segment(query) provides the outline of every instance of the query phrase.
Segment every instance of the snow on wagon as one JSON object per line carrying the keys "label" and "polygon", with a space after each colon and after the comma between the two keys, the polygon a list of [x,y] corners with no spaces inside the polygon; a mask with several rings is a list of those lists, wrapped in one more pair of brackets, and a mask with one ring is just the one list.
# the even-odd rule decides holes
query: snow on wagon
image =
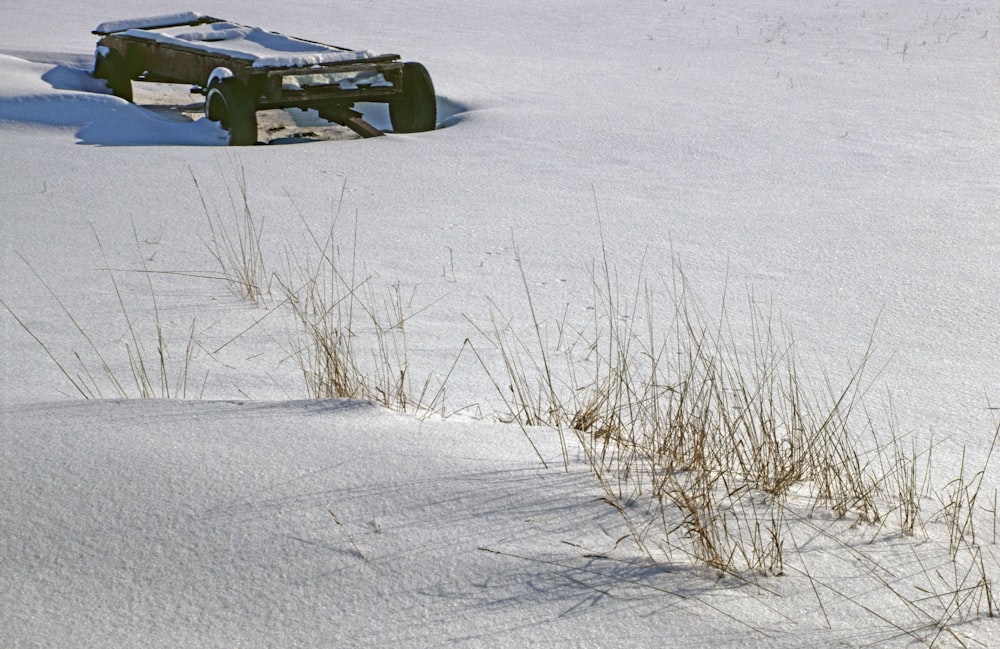
{"label": "snow on wagon", "polygon": [[284,108],[315,109],[323,119],[347,126],[364,137],[382,134],[353,109],[355,102],[379,102],[388,104],[390,119],[394,132],[417,132],[433,130],[437,118],[433,83],[425,67],[419,63],[400,61],[400,55],[348,49],[287,36],[257,27],[250,27],[193,12],[104,23],[92,31],[100,37],[97,46],[94,77],[104,79],[114,95],[132,101],[132,80],[191,84],[193,91],[205,95],[205,112],[208,119],[220,122],[228,133],[231,145],[247,145],[257,143],[257,110]]}

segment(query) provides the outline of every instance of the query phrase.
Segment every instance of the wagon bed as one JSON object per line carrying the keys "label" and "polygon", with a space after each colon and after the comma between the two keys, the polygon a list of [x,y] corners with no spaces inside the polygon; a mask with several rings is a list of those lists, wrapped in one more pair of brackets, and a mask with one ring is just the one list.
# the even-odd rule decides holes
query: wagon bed
{"label": "wagon bed", "polygon": [[206,117],[220,122],[230,135],[230,144],[251,144],[256,142],[256,111],[277,108],[316,109],[324,119],[346,125],[363,136],[381,135],[380,131],[366,122],[353,108],[355,102],[381,102],[389,105],[390,118],[395,132],[416,132],[434,129],[436,119],[435,98],[431,78],[422,64],[401,61],[398,54],[383,54],[328,45],[191,12],[179,14],[106,22],[92,30],[99,37],[93,76],[104,79],[114,94],[132,101],[132,80],[191,84],[193,91],[206,95]]}

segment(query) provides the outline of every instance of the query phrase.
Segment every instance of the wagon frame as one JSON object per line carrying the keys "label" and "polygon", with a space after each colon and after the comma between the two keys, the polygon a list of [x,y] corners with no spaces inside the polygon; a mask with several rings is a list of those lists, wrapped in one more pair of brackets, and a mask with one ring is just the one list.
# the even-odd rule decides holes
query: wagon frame
{"label": "wagon frame", "polygon": [[401,61],[398,54],[378,54],[323,44],[195,13],[186,13],[103,23],[92,31],[100,37],[95,54],[94,78],[104,79],[112,93],[131,102],[133,80],[191,85],[193,92],[205,95],[206,118],[222,123],[233,146],[257,143],[257,110],[292,108],[314,109],[326,120],[347,126],[365,138],[384,134],[353,109],[356,102],[387,103],[394,132],[417,132],[433,130],[436,120],[436,100],[430,75],[421,63]]}

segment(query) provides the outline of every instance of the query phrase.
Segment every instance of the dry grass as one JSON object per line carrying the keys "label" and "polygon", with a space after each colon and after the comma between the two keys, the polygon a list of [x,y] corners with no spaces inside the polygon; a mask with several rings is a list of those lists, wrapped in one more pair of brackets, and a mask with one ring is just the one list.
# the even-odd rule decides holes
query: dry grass
{"label": "dry grass", "polygon": [[219,211],[210,209],[205,193],[198,182],[197,176],[192,172],[192,179],[197,190],[210,232],[210,238],[204,243],[220,270],[221,274],[236,295],[261,306],[270,292],[270,284],[263,253],[262,243],[265,221],[263,217],[258,218],[250,207],[247,184],[244,170],[240,169],[236,176],[237,194],[227,185],[230,209],[226,218]]}
{"label": "dry grass", "polygon": [[[73,330],[85,344],[84,351],[72,351],[70,359],[61,356],[48,344],[4,300],[0,303],[43,350],[78,394],[86,399],[105,398],[188,398],[190,377],[195,349],[196,320],[192,319],[180,356],[173,352],[163,325],[153,275],[143,260],[138,271],[145,280],[150,309],[153,316],[153,323],[137,321],[130,312],[118,274],[112,268],[96,230],[94,234],[114,294],[125,331],[123,339],[123,359],[114,359],[99,347],[92,333],[85,329],[65,303],[24,257],[20,258],[45,291],[56,303]],[[138,237],[133,227],[133,234],[138,248]]]}
{"label": "dry grass", "polygon": [[[440,404],[445,381],[435,381],[431,375],[418,385],[411,380],[407,342],[406,322],[422,310],[413,306],[415,296],[397,284],[388,288],[388,296],[378,299],[371,276],[359,277],[354,249],[348,263],[341,259],[336,226],[339,208],[326,235],[322,240],[306,226],[316,254],[314,258],[303,260],[289,253],[286,272],[276,276],[276,281],[299,328],[299,333],[291,336],[292,353],[298,362],[309,398],[346,398],[370,400],[402,412],[432,413]],[[356,243],[356,223],[352,241]]]}
{"label": "dry grass", "polygon": [[[946,639],[963,642],[954,625],[996,612],[989,563],[975,532],[975,516],[991,510],[981,504],[979,493],[992,449],[983,468],[970,477],[965,469],[939,495],[940,513],[928,517],[931,452],[900,436],[891,415],[880,425],[864,406],[871,385],[865,377],[873,355],[871,340],[842,388],[824,376],[819,388],[801,376],[791,335],[749,294],[744,309],[746,328],[737,332],[725,300],[718,316],[709,317],[695,298],[680,268],[654,285],[644,281],[622,293],[606,256],[593,274],[594,326],[577,338],[564,335],[573,329],[569,322],[540,323],[525,280],[529,336],[516,335],[511,318],[493,314],[489,327],[477,327],[500,358],[500,374],[490,378],[507,407],[505,418],[527,427],[542,424],[573,432],[603,492],[603,501],[618,511],[638,551],[654,564],[703,566],[722,576],[760,585],[759,578],[793,572],[809,578],[822,611],[832,596],[895,628],[901,636],[933,647]],[[927,529],[935,520],[942,523],[951,548],[945,565],[927,563],[905,584],[834,530],[857,530],[870,542],[883,538],[939,535],[939,528]],[[828,537],[834,552],[854,556],[875,583],[899,603],[899,615],[879,612],[824,574],[810,569],[794,533]],[[655,299],[657,289],[667,289],[669,307],[665,319]],[[927,561],[924,549],[913,548],[915,562]],[[568,341],[553,352],[547,341]]]}
{"label": "dry grass", "polygon": [[[992,542],[995,546],[997,498],[983,505],[982,482],[1000,434],[999,426],[981,469],[966,467],[937,494],[930,493],[931,445],[925,452],[899,434],[891,410],[884,425],[866,409],[872,340],[843,385],[803,378],[790,332],[749,293],[738,321],[727,298],[714,316],[698,302],[678,265],[671,277],[640,281],[624,293],[605,252],[592,272],[593,323],[579,330],[566,321],[541,321],[522,267],[527,317],[513,320],[494,311],[488,326],[473,325],[497,355],[489,360],[467,339],[458,354],[472,349],[506,407],[503,419],[518,423],[530,442],[529,427],[550,426],[558,430],[564,467],[570,467],[572,451],[580,448],[602,491],[602,500],[619,513],[636,547],[650,564],[699,566],[717,576],[760,586],[763,577],[795,573],[807,580],[824,617],[832,596],[897,629],[900,635],[933,647],[946,638],[963,642],[953,628],[961,621],[997,614],[991,575],[996,562],[977,533],[977,517],[992,513]],[[420,313],[413,292],[395,284],[384,293],[357,266],[356,249],[344,260],[336,227],[340,208],[322,238],[306,226],[313,250],[311,257],[287,253],[283,273],[265,274],[262,247],[263,220],[254,218],[241,175],[231,221],[212,216],[202,193],[202,202],[212,236],[207,246],[223,277],[241,297],[261,305],[274,285],[283,298],[267,312],[286,314],[295,326],[289,337],[308,397],[366,399],[403,412],[437,412],[449,377],[413,382],[407,342],[407,321]],[[153,323],[139,323],[132,317],[124,290],[98,242],[125,326],[125,363],[114,364],[43,279],[28,266],[86,344],[89,360],[78,352],[68,361],[44,343],[26,321],[0,300],[82,397],[186,397],[196,342],[194,321],[182,353],[175,358],[165,336],[152,274],[144,263],[137,270],[146,280]],[[869,574],[900,605],[904,618],[877,611],[809,563],[798,542],[804,535],[824,539]],[[906,583],[839,534],[859,530],[870,541],[887,536],[934,538],[943,530],[949,552],[945,563],[929,563],[914,544],[914,562],[921,567]],[[657,295],[667,294],[665,311]],[[936,498],[937,512],[926,514]]]}
{"label": "dry grass", "polygon": [[[652,288],[644,284],[631,291],[632,302],[624,303],[606,262],[594,286],[596,308],[595,329],[580,347],[588,363],[577,362],[578,347],[565,349],[565,375],[556,376],[539,332],[534,347],[517,340],[494,319],[490,340],[499,352],[506,374],[493,385],[508,386],[509,417],[526,425],[544,424],[574,430],[609,501],[616,504],[653,558],[675,558],[679,551],[723,573],[781,574],[785,498],[808,494],[812,508],[826,507],[840,517],[854,516],[861,522],[880,522],[880,481],[847,424],[864,391],[861,378],[867,355],[845,389],[829,390],[826,400],[809,400],[812,391],[800,380],[791,343],[779,331],[770,315],[761,311],[750,296],[751,336],[737,340],[726,321],[713,323],[703,315],[679,269],[672,283],[675,317],[664,335],[656,331]],[[621,314],[638,312],[644,317],[623,318]],[[526,354],[542,361],[523,361]]]}

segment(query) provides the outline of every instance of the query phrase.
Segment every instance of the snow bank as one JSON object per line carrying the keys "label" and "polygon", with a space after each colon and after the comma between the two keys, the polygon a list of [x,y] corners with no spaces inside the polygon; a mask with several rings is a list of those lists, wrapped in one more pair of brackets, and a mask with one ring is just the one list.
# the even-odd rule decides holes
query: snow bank
{"label": "snow bank", "polygon": [[82,143],[123,146],[164,144],[185,145],[217,145],[225,141],[225,136],[217,124],[206,120],[198,120],[193,123],[168,118],[110,95],[103,81],[94,79],[87,71],[70,67],[37,63],[0,54],[0,63],[5,73],[0,82],[0,123],[38,125],[53,127],[75,127],[75,133]]}
{"label": "snow bank", "polygon": [[[542,556],[586,567],[579,550],[563,543],[609,543],[599,526],[613,524],[613,510],[594,500],[587,471],[545,471],[517,427],[419,422],[365,403],[341,401],[242,403],[108,401],[0,409],[0,493],[5,494],[0,511],[0,645],[67,648],[73,646],[212,647],[269,644],[284,646],[427,646],[451,640],[462,644],[488,628],[491,641],[530,645],[534,624],[545,624],[552,637],[575,637],[581,627],[610,642],[603,614],[616,609],[626,618],[638,614],[609,600],[583,617],[559,615],[580,604],[570,582],[559,576],[528,577],[533,566],[480,548]],[[555,459],[559,444],[539,431],[537,440]]]}
{"label": "snow bank", "polygon": [[[788,575],[754,584],[682,565],[653,567],[634,550],[620,515],[600,499],[603,494],[579,456],[564,471],[556,431],[531,428],[532,439],[553,468],[545,469],[518,427],[476,422],[419,421],[367,403],[338,400],[264,402],[96,401],[0,407],[0,563],[0,644],[11,647],[220,647],[270,645],[288,647],[349,646],[516,646],[745,647],[748,642],[770,647],[908,646],[936,635],[936,629],[907,598],[924,601],[929,570],[947,555],[947,549],[888,534],[869,540],[871,527],[844,520],[837,528],[820,510],[796,528],[796,548],[786,548]],[[995,646],[997,626],[984,622],[971,628],[983,646]]]}

